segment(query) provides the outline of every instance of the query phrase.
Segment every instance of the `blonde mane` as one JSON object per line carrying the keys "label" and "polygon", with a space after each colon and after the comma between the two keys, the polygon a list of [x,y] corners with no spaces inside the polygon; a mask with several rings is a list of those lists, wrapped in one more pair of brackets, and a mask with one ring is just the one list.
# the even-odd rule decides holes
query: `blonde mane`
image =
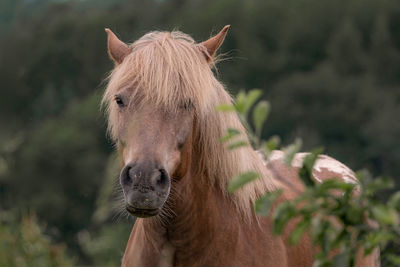
{"label": "blonde mane", "polygon": [[[111,135],[115,137],[114,127],[117,119],[118,111],[109,104],[120,90],[129,89],[131,102],[135,99],[140,99],[142,104],[151,104],[155,107],[165,108],[169,111],[177,112],[179,105],[190,102],[194,105],[196,126],[195,154],[199,174],[205,179],[209,185],[219,187],[224,195],[229,182],[233,176],[243,172],[252,170],[258,172],[261,178],[247,185],[231,196],[226,194],[244,214],[250,215],[252,211],[251,205],[263,193],[279,188],[279,182],[273,179],[267,170],[258,154],[250,147],[244,147],[230,151],[225,148],[220,139],[226,132],[228,128],[235,128],[245,133],[246,131],[236,114],[216,111],[216,107],[221,104],[232,103],[232,99],[223,86],[215,77],[204,56],[205,49],[201,44],[196,44],[191,37],[178,31],[172,32],[150,32],[129,46],[131,51],[119,66],[118,64],[109,77],[109,82],[103,98],[103,103],[108,106],[109,122],[109,128]],[[240,138],[248,140],[245,134]]]}

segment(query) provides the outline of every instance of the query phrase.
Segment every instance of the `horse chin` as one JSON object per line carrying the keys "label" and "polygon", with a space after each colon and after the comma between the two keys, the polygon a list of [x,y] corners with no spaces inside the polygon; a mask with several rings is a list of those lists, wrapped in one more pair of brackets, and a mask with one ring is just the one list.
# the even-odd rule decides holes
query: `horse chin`
{"label": "horse chin", "polygon": [[160,208],[152,209],[141,209],[133,207],[129,205],[126,205],[126,209],[132,216],[142,218],[146,218],[158,215]]}

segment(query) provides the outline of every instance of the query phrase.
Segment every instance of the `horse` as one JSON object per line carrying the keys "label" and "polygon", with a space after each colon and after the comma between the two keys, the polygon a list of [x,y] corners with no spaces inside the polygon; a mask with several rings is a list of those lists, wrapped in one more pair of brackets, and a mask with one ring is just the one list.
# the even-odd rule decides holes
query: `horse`
{"label": "horse", "polygon": [[[222,44],[229,29],[228,24],[218,34],[203,42],[197,43],[188,35],[178,31],[166,32],[152,31],[129,45],[123,42],[109,29],[105,29],[108,37],[108,53],[114,64],[102,101],[107,108],[109,134],[115,143],[121,162],[120,183],[122,188],[126,210],[137,218],[129,238],[122,261],[122,266],[300,266],[312,266],[316,250],[306,234],[295,247],[288,244],[288,234],[296,224],[291,221],[282,237],[272,234],[272,216],[262,217],[256,215],[253,208],[254,201],[266,192],[283,189],[283,199],[293,200],[304,188],[298,177],[297,172],[304,154],[297,154],[292,167],[282,163],[283,153],[276,150],[266,163],[252,147],[246,146],[231,151],[219,140],[230,127],[246,133],[245,129],[236,113],[216,111],[216,107],[222,104],[232,104],[232,98],[215,76],[213,70],[218,60],[217,51]],[[356,183],[354,173],[347,167],[329,156],[321,156],[315,165],[314,176],[317,182],[333,177]],[[232,194],[227,193],[227,185],[233,176],[249,170],[257,172],[261,177]],[[358,257],[357,266],[378,266],[376,254]],[[291,181],[291,187],[282,181],[281,177]],[[242,139],[249,141],[244,133]]]}

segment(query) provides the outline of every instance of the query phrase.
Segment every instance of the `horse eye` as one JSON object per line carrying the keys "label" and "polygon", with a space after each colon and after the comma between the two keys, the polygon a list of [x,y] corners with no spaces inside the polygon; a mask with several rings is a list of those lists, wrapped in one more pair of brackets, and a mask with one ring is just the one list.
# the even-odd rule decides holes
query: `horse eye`
{"label": "horse eye", "polygon": [[124,105],[124,103],[121,97],[119,96],[115,96],[115,101],[119,107],[123,107]]}
{"label": "horse eye", "polygon": [[193,107],[194,106],[192,101],[190,99],[189,101],[185,101],[182,105],[182,108],[186,110],[191,110]]}

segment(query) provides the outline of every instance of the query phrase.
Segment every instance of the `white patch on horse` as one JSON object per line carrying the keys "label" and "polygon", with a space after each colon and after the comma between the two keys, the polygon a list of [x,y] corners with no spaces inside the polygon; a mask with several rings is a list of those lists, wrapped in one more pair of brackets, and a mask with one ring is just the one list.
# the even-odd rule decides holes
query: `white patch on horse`
{"label": "white patch on horse", "polygon": [[283,159],[284,156],[284,152],[279,150],[273,150],[268,158],[268,161],[272,161],[276,160]]}
{"label": "white patch on horse", "polygon": [[159,267],[172,267],[174,262],[174,259],[175,249],[169,242],[165,242],[160,252],[160,256]]}
{"label": "white patch on horse", "polygon": [[[352,170],[342,163],[332,158],[325,155],[320,155],[314,165],[314,171],[313,176],[318,182],[322,182],[322,181],[315,172],[321,173],[324,170],[334,173],[340,174],[342,179],[347,183],[351,183],[356,184],[357,180]],[[310,153],[297,153],[291,162],[291,166],[297,168],[301,168],[303,164],[304,158]],[[268,160],[270,161],[277,160],[283,160],[284,156],[284,152],[276,150],[271,153],[271,154]]]}

